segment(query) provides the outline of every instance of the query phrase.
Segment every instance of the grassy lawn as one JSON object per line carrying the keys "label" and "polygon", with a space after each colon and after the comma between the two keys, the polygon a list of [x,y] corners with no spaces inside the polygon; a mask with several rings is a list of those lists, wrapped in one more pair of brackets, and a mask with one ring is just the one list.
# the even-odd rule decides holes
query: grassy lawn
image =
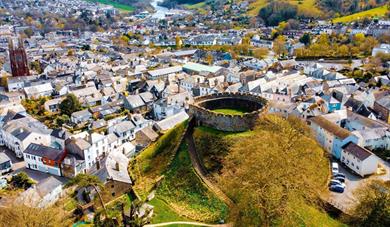
{"label": "grassy lawn", "polygon": [[216,109],[212,110],[213,112],[225,114],[234,115],[242,115],[246,113],[247,113],[247,111],[239,109]]}
{"label": "grassy lawn", "polygon": [[326,213],[306,204],[302,204],[304,205],[296,206],[296,210],[302,222],[301,226],[307,226],[326,227],[344,227],[348,226],[336,220],[331,217]]}
{"label": "grassy lawn", "polygon": [[381,17],[385,15],[389,11],[386,5],[384,6],[383,6],[360,12],[346,16],[341,17],[333,19],[333,23],[346,23],[354,21],[363,19],[365,17]]}
{"label": "grassy lawn", "polygon": [[193,220],[210,223],[215,223],[226,219],[228,215],[228,207],[211,192],[200,180],[193,169],[187,148],[187,144],[183,143],[180,148],[180,149],[168,171],[165,172],[165,176],[158,188],[156,194],[165,201],[178,213]]}
{"label": "grassy lawn", "polygon": [[169,205],[159,198],[157,197],[156,197],[148,203],[153,206],[154,206],[154,214],[151,223],[156,224],[156,223],[160,223],[176,221],[191,221],[191,220],[181,216],[169,207]]}
{"label": "grassy lawn", "polygon": [[179,141],[181,136],[185,129],[187,122],[182,122],[184,123],[178,125],[174,128],[168,131],[163,135],[155,142],[143,151],[134,159],[130,162],[129,169],[130,174],[136,179],[135,182],[134,189],[140,196],[145,197],[154,185],[158,179],[166,169],[174,154],[174,150],[175,146]]}
{"label": "grassy lawn", "polygon": [[250,16],[257,16],[261,8],[262,8],[268,4],[268,0],[258,0],[254,1],[254,2],[250,4],[249,9],[247,13]]}
{"label": "grassy lawn", "polygon": [[313,16],[319,16],[323,13],[322,12],[316,5],[317,0],[300,0],[302,1],[294,0],[288,0],[288,1],[290,4],[298,6],[298,13],[302,15]]}
{"label": "grassy lawn", "polygon": [[92,2],[96,2],[107,5],[110,5],[120,10],[127,11],[127,12],[131,12],[135,10],[135,8],[133,6],[124,4],[121,4],[113,0],[88,0],[86,1]]}
{"label": "grassy lawn", "polygon": [[188,9],[198,9],[203,8],[206,4],[206,2],[200,2],[198,3],[190,5],[192,4],[187,4],[184,6]]}

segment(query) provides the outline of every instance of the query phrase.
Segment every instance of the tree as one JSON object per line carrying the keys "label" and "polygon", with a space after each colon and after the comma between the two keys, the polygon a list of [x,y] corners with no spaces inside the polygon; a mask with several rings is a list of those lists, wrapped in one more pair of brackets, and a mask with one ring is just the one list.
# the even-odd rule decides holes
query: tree
{"label": "tree", "polygon": [[257,48],[252,51],[253,52],[253,56],[256,58],[262,59],[266,56],[267,56],[268,53],[268,49],[266,48]]}
{"label": "tree", "polygon": [[28,37],[30,38],[34,33],[32,29],[30,28],[28,28],[24,30],[24,34]]}
{"label": "tree", "polygon": [[68,94],[64,100],[60,103],[59,108],[61,112],[61,114],[65,114],[69,116],[74,112],[78,111],[81,109],[81,105],[78,100],[76,96],[73,94]]}
{"label": "tree", "polygon": [[285,37],[281,35],[277,37],[274,41],[273,46],[273,50],[276,54],[280,56],[280,55],[284,55],[287,54],[286,43]]}
{"label": "tree", "polygon": [[100,192],[104,190],[104,186],[97,176],[85,174],[78,174],[78,175],[70,180],[65,186],[66,187],[70,187],[76,185],[77,185],[78,188],[82,188],[93,187],[97,194],[100,202],[102,206],[106,216],[107,218],[107,210],[105,204],[103,200]]}
{"label": "tree", "polygon": [[206,57],[206,61],[209,65],[213,65],[212,64],[214,60],[214,58],[212,54],[210,53],[208,53]]}
{"label": "tree", "polygon": [[306,46],[310,45],[311,41],[311,37],[309,33],[305,33],[299,40],[301,43],[305,44],[305,46]]}
{"label": "tree", "polygon": [[15,186],[14,187],[26,189],[30,187],[35,183],[30,178],[25,172],[21,172],[16,175],[12,176],[11,181],[11,185]]}
{"label": "tree", "polygon": [[63,210],[56,207],[46,208],[34,208],[19,204],[15,204],[9,207],[0,207],[0,226],[26,226],[37,227],[41,226],[50,227],[65,226],[69,226],[73,223],[69,223],[69,220]]}
{"label": "tree", "polygon": [[357,198],[358,202],[352,210],[352,216],[350,220],[353,225],[358,226],[377,227],[381,227],[390,226],[390,182],[376,180],[369,183],[363,187],[358,189],[355,193],[355,197]]}
{"label": "tree", "polygon": [[177,35],[175,39],[176,43],[176,49],[181,49],[182,47],[182,43],[183,45],[182,39],[178,36]]}
{"label": "tree", "polygon": [[298,204],[316,200],[318,193],[322,191],[328,176],[328,161],[322,149],[312,137],[308,127],[301,119],[291,117],[286,120],[279,116],[273,115],[263,115],[250,136],[242,137],[231,146],[230,152],[225,159],[222,174],[219,178],[222,188],[226,189],[228,194],[236,203],[239,213],[237,222],[242,226],[271,226],[277,224],[281,226],[298,226],[294,207]]}

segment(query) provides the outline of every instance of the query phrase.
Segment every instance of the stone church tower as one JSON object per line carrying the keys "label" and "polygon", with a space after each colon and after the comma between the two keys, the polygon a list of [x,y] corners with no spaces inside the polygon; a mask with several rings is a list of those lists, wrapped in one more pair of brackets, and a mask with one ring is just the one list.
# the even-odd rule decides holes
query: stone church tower
{"label": "stone church tower", "polygon": [[30,74],[28,66],[28,64],[26,52],[24,48],[22,39],[20,38],[19,37],[18,46],[14,47],[12,39],[9,39],[8,43],[9,45],[9,55],[11,68],[13,77],[24,76],[29,76]]}

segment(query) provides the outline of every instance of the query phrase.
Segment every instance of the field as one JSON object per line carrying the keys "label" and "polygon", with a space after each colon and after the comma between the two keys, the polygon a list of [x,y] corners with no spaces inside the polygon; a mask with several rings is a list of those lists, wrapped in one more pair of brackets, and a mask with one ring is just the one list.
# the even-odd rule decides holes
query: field
{"label": "field", "polygon": [[113,0],[88,0],[86,1],[92,2],[96,2],[107,5],[110,5],[120,10],[130,12],[134,11],[135,9],[134,7],[129,5],[123,4],[121,4]]}
{"label": "field", "polygon": [[157,189],[157,196],[158,196],[165,201],[178,213],[193,220],[209,223],[216,223],[222,220],[226,220],[228,213],[228,207],[207,188],[200,180],[192,166],[186,143],[182,143],[179,151],[167,172],[165,172],[165,176],[161,183]]}
{"label": "field", "polygon": [[346,16],[341,17],[333,19],[332,22],[335,23],[346,23],[354,21],[363,19],[365,17],[381,17],[385,15],[389,10],[386,5],[384,6],[383,6],[360,12]]}
{"label": "field", "polygon": [[184,7],[190,10],[196,10],[200,13],[203,14],[207,14],[207,12],[205,8],[204,7],[206,6],[206,2],[200,2],[196,4],[187,4],[183,5],[186,6]]}
{"label": "field", "polygon": [[239,109],[215,109],[211,111],[213,111],[213,112],[225,114],[236,115],[242,115],[246,113],[247,111]]}
{"label": "field", "polygon": [[262,8],[268,4],[268,0],[257,0],[252,3],[251,3],[249,7],[249,11],[246,13],[250,16],[257,16],[261,8]]}
{"label": "field", "polygon": [[[307,15],[308,16],[320,16],[322,13],[320,9],[319,9],[315,6],[316,0],[300,0],[302,1],[294,0],[288,0],[286,1],[293,5],[297,5],[298,7],[299,14]],[[262,8],[267,5],[269,1],[267,0],[257,0],[250,4],[250,10],[246,13],[250,16],[257,16],[261,8]]]}

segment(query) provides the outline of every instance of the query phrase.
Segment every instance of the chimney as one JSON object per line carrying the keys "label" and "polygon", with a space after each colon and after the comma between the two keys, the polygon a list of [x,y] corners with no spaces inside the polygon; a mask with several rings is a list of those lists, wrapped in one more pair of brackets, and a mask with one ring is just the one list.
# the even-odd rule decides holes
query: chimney
{"label": "chimney", "polygon": [[116,162],[115,165],[115,170],[118,171],[120,170],[119,163],[120,162]]}

